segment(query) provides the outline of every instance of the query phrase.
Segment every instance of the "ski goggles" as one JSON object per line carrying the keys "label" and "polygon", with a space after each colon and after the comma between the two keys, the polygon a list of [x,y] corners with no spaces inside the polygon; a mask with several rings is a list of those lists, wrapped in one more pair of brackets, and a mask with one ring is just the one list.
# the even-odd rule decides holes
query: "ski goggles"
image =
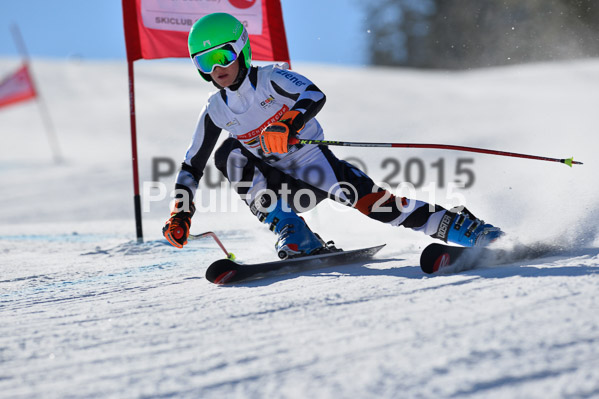
{"label": "ski goggles", "polygon": [[191,57],[193,62],[197,69],[206,74],[209,74],[213,72],[215,67],[218,66],[225,68],[231,65],[237,59],[248,39],[248,32],[244,29],[239,39],[234,42],[230,42],[196,54]]}

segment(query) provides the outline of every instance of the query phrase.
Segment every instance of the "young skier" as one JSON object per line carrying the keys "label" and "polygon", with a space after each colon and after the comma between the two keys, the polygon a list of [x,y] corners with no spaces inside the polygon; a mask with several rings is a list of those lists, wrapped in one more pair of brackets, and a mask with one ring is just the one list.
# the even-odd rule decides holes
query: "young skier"
{"label": "young skier", "polygon": [[[193,199],[207,162],[223,129],[230,135],[215,152],[215,164],[258,218],[279,236],[275,246],[280,258],[325,252],[329,248],[306,224],[295,211],[304,207],[309,196],[296,194],[307,189],[318,202],[327,198],[350,205],[367,216],[381,222],[413,229],[444,241],[466,246],[485,245],[502,235],[500,230],[475,218],[467,211],[452,211],[420,201],[395,196],[375,184],[367,175],[347,162],[339,160],[326,146],[291,144],[300,139],[324,139],[323,130],[315,117],[325,104],[325,95],[306,77],[278,65],[255,67],[251,65],[251,49],[247,31],[241,22],[229,14],[215,13],[203,17],[193,25],[188,38],[190,56],[203,79],[214,84],[220,90],[210,96],[201,114],[176,182],[175,206],[163,229],[164,236],[175,247],[182,248],[187,242],[192,217],[195,211]],[[351,190],[333,190],[340,185],[351,186]]]}

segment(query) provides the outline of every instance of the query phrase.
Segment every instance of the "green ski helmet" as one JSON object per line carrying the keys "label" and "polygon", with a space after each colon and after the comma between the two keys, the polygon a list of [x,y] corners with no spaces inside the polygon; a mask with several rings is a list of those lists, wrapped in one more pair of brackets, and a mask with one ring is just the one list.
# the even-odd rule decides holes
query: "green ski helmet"
{"label": "green ski helmet", "polygon": [[251,67],[251,50],[248,32],[242,23],[230,14],[224,13],[214,13],[207,15],[196,21],[190,31],[188,38],[189,52],[193,62],[202,77],[207,81],[213,81],[209,75],[213,71],[215,66],[228,66],[238,58],[242,58],[240,62],[240,73],[245,72]]}

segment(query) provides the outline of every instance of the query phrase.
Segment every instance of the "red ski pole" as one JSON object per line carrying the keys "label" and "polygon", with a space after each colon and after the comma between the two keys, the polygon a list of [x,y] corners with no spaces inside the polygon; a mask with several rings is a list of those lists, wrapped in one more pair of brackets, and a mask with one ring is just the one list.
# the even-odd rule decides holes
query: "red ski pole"
{"label": "red ski pole", "polygon": [[574,161],[573,157],[565,159],[552,158],[543,156],[531,155],[502,151],[463,146],[439,144],[396,143],[383,143],[361,142],[334,141],[324,140],[314,140],[293,138],[289,140],[289,144],[313,144],[331,146],[367,147],[398,148],[413,148],[440,149],[471,152],[513,157],[537,160],[563,163],[571,167],[575,164],[582,165],[583,163],[578,161]]}
{"label": "red ski pole", "polygon": [[189,237],[190,240],[196,240],[201,239],[207,237],[212,237],[230,260],[235,260],[235,256],[232,252],[228,252],[220,240],[216,235],[215,233],[211,232],[204,232],[206,233],[196,234],[190,234]]}

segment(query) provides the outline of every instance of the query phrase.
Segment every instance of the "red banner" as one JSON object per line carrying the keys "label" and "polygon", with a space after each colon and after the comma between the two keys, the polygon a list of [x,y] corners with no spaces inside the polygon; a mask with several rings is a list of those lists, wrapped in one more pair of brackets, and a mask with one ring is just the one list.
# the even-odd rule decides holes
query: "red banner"
{"label": "red banner", "polygon": [[205,15],[216,12],[227,12],[242,21],[248,30],[252,51],[252,59],[257,60],[290,62],[280,0],[223,0],[219,1],[207,0],[188,1],[172,0],[122,0],[125,36],[128,60],[189,57],[187,42],[188,33],[195,22]]}
{"label": "red banner", "polygon": [[17,71],[0,82],[0,107],[37,97],[36,94],[33,82],[30,76],[27,65],[25,64]]}

